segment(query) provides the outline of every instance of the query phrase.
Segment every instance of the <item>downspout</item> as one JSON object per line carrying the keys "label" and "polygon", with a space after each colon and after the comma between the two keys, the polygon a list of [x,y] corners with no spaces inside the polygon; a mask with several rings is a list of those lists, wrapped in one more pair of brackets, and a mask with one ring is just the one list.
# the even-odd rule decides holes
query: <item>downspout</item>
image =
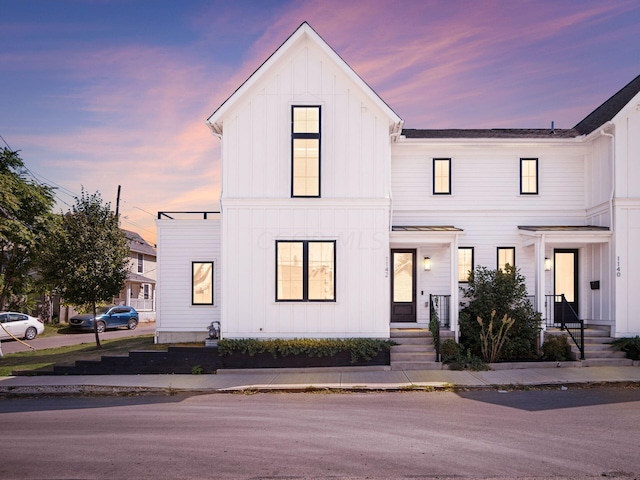
{"label": "downspout", "polygon": [[[615,234],[614,227],[614,210],[613,206],[615,195],[615,177],[616,173],[615,164],[615,135],[607,132],[606,133],[603,127],[600,131],[601,136],[607,136],[611,138],[611,146],[610,153],[611,157],[610,161],[611,165],[611,191],[609,200],[610,228],[612,234]],[[609,290],[610,300],[609,304],[613,306],[612,310],[615,310],[615,276],[613,281]],[[615,243],[610,241],[611,242],[609,255],[610,259],[610,265],[615,268]],[[615,125],[609,120],[605,125],[615,128]],[[615,311],[610,311],[611,318],[615,319]],[[615,332],[611,331],[611,336],[615,335]],[[613,324],[615,330],[616,324],[615,320]]]}

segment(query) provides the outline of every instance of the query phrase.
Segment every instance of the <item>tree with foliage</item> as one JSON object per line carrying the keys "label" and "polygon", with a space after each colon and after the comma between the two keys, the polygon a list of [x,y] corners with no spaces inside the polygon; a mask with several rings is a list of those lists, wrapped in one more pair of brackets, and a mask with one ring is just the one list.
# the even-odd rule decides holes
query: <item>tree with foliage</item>
{"label": "tree with foliage", "polygon": [[498,357],[506,359],[516,359],[535,358],[541,325],[541,314],[535,310],[528,298],[524,278],[516,267],[507,265],[503,270],[493,270],[480,266],[471,273],[464,296],[469,302],[460,313],[459,323],[461,334],[461,343],[474,354],[479,356],[483,356],[483,343],[487,336],[485,324],[497,317],[496,328],[500,328],[506,319],[513,324],[503,330],[504,336]]}
{"label": "tree with foliage", "polygon": [[[60,233],[53,237],[46,255],[47,261],[43,269],[43,276],[54,292],[60,294],[65,301],[75,306],[86,307],[91,306],[95,320],[98,304],[109,301],[120,292],[124,285],[128,271],[129,251],[125,235],[119,227],[117,218],[110,208],[110,203],[103,205],[99,192],[88,196],[83,190],[80,198],[75,198],[75,204],[69,212],[62,216]],[[96,321],[94,321],[94,330],[97,348],[101,348]]]}
{"label": "tree with foliage", "polygon": [[17,152],[4,148],[0,153],[0,309],[22,310],[27,307],[26,303],[28,294],[33,292],[34,280],[31,274],[37,270],[40,258],[39,254],[46,243],[55,224],[55,215],[51,212],[55,202],[52,187],[41,185],[29,180],[26,175],[27,171]]}

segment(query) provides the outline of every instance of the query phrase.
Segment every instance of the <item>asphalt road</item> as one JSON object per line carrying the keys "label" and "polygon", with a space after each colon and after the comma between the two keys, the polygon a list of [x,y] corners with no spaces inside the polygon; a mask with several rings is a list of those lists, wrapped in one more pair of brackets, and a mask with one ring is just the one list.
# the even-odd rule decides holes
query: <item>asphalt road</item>
{"label": "asphalt road", "polygon": [[286,479],[317,478],[346,479],[452,478],[460,479],[515,478],[637,478],[640,473],[640,389],[609,388],[605,389],[516,391],[359,393],[329,394],[296,393],[280,394],[73,398],[33,398],[0,401],[0,422],[3,441],[0,479],[44,478],[156,478],[253,478]]}
{"label": "asphalt road", "polygon": [[[84,343],[91,343],[95,344],[95,334],[92,332],[69,332],[67,333],[59,333],[54,336],[46,337],[37,337],[33,340],[25,342],[37,350],[66,346]],[[110,339],[137,336],[155,333],[155,322],[146,322],[139,324],[135,330],[129,330],[125,328],[114,330],[109,330],[101,334],[99,339]],[[17,341],[12,340],[2,340],[1,347],[3,354],[7,354],[24,351],[28,351],[31,349]]]}

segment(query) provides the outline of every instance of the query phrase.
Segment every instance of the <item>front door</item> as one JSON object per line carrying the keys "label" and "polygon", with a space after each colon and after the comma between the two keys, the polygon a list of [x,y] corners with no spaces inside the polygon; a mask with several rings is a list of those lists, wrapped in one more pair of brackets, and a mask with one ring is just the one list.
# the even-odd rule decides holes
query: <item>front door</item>
{"label": "front door", "polygon": [[416,249],[395,249],[391,251],[393,269],[393,273],[391,279],[391,322],[416,322]]}
{"label": "front door", "polygon": [[567,312],[563,312],[560,295],[564,295],[566,301],[576,314],[578,314],[578,251],[577,249],[556,249],[554,252],[554,280],[555,306],[555,323],[560,323],[563,313],[565,319],[568,320],[572,317],[567,315]]}

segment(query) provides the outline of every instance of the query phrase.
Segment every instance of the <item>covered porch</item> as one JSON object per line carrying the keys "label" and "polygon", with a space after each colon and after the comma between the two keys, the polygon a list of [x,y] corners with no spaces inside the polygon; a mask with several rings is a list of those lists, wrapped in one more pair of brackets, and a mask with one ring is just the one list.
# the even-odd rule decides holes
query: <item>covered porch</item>
{"label": "covered porch", "polygon": [[459,299],[458,276],[458,240],[463,230],[453,226],[393,226],[390,235],[390,262],[391,266],[390,279],[390,325],[391,329],[414,328],[428,328],[430,319],[433,315],[437,315],[441,328],[452,332],[457,340],[458,334],[458,309]]}

